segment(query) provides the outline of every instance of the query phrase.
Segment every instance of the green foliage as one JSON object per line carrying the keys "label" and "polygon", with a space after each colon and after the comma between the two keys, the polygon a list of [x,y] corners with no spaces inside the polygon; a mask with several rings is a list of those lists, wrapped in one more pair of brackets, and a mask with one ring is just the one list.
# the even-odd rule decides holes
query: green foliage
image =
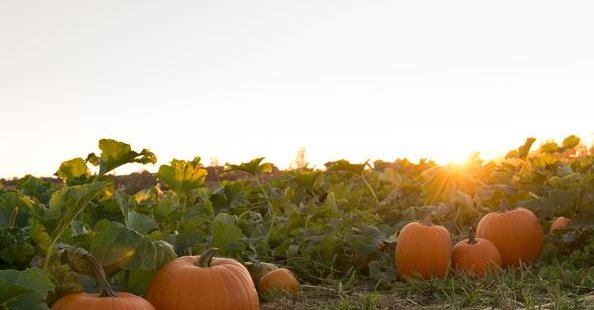
{"label": "green foliage", "polygon": [[31,259],[35,253],[35,247],[31,238],[31,229],[28,227],[23,228],[17,227],[11,228],[0,228],[0,268],[15,267],[21,269],[23,269],[27,267]]}
{"label": "green foliage", "polygon": [[50,280],[44,272],[36,268],[31,268],[21,271],[9,269],[7,270],[0,270],[0,309],[23,310],[44,310],[49,309],[46,303],[47,294],[54,288],[54,284]]}
{"label": "green foliage", "polygon": [[[561,143],[550,141],[531,152],[535,139],[531,138],[499,162],[483,162],[477,153],[471,155],[464,165],[441,166],[426,160],[413,163],[405,159],[392,162],[377,161],[371,166],[367,163],[354,164],[344,160],[327,163],[325,170],[303,169],[273,173],[273,166],[259,158],[238,165],[226,164],[226,173],[241,172],[249,177],[206,184],[206,170],[197,157],[190,161],[176,160],[160,167],[157,176],[162,184],[141,190],[132,196],[114,187],[114,183],[106,173],[126,163],[154,163],[156,159],[150,151],[133,152],[128,144],[111,140],[100,140],[101,155],[90,154],[86,161],[99,167],[99,174],[91,175],[85,161],[79,158],[64,162],[56,174],[66,183],[55,184],[29,176],[18,181],[16,189],[0,191],[0,268],[23,270],[43,264],[45,270],[41,274],[52,281],[56,289],[50,299],[80,289],[83,283],[76,274],[85,272],[70,260],[65,261],[64,246],[76,247],[91,252],[105,269],[114,284],[125,290],[143,294],[155,270],[177,256],[200,253],[209,247],[218,247],[223,255],[256,264],[270,262],[290,268],[303,281],[326,284],[331,283],[365,284],[370,289],[394,288],[401,296],[430,300],[436,296],[457,306],[476,305],[472,296],[463,301],[456,299],[464,289],[477,289],[470,279],[456,276],[443,280],[403,284],[396,281],[394,259],[395,236],[405,224],[432,213],[438,223],[447,227],[457,240],[463,238],[467,226],[474,225],[485,213],[495,211],[503,202],[533,210],[545,228],[559,215],[572,218],[568,227],[546,237],[546,246],[539,263],[556,264],[568,269],[591,268],[594,257],[594,156],[581,146],[579,138],[570,135]],[[515,286],[504,292],[529,305],[533,300],[519,295],[520,289]],[[503,284],[518,274],[505,274],[490,280]],[[507,306],[494,296],[485,306]],[[376,301],[370,299],[363,305],[371,307]],[[0,292],[4,292],[6,284],[0,280]],[[28,302],[38,301],[41,295],[37,295]]]}
{"label": "green foliage", "polygon": [[58,170],[55,175],[64,180],[70,185],[81,184],[87,182],[91,175],[85,161],[81,158],[75,158],[67,161],[62,162]]}
{"label": "green foliage", "polygon": [[110,139],[101,139],[99,142],[99,148],[101,151],[100,157],[94,153],[90,153],[87,157],[86,161],[92,164],[92,165],[99,166],[99,175],[101,176],[114,169],[125,164],[132,163],[137,163],[146,164],[150,163],[155,164],[157,160],[156,156],[152,152],[147,149],[144,149],[139,153],[132,151],[130,145],[125,143]]}
{"label": "green foliage", "polygon": [[6,192],[0,192],[0,227],[4,227],[15,226],[22,227],[27,224],[27,220],[31,214],[37,213],[41,208],[29,197],[20,195],[17,191],[8,191]]}
{"label": "green foliage", "polygon": [[200,157],[196,157],[194,160],[190,161],[177,160],[175,159],[171,161],[170,165],[161,165],[157,174],[159,179],[179,195],[185,194],[189,191],[197,188],[203,185],[207,174],[207,172],[200,163]]}
{"label": "green foliage", "polygon": [[248,162],[237,165],[233,164],[226,163],[226,167],[225,171],[229,172],[230,171],[241,171],[249,174],[252,176],[256,176],[262,173],[268,173],[272,172],[272,168],[273,168],[272,164],[268,163],[262,163],[265,157],[260,157],[252,160]]}
{"label": "green foliage", "polygon": [[351,163],[346,160],[342,159],[337,161],[329,162],[325,164],[327,173],[328,172],[332,172],[337,171],[348,172],[353,174],[360,175],[364,172],[367,165],[367,162],[366,162],[362,164],[353,164]]}
{"label": "green foliage", "polygon": [[150,235],[144,235],[137,231],[128,228],[121,223],[104,221],[97,225],[95,236],[90,247],[90,250],[98,261],[104,266],[110,266],[110,268],[119,268],[127,270],[133,270],[137,269],[148,270],[155,270],[176,256],[172,246],[166,242],[159,240],[153,240]]}

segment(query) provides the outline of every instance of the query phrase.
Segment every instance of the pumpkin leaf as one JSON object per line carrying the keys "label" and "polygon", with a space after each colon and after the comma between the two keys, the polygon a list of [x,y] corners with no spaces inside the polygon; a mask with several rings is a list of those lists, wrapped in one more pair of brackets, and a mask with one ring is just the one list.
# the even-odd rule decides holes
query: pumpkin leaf
{"label": "pumpkin leaf", "polygon": [[355,174],[360,175],[364,172],[368,162],[367,161],[361,164],[353,164],[346,160],[342,159],[341,160],[329,162],[325,163],[327,173],[328,172],[334,172],[338,171],[347,172]]}
{"label": "pumpkin leaf", "polygon": [[562,144],[562,148],[566,150],[569,149],[570,149],[576,146],[580,143],[580,138],[574,135],[570,135],[563,140]]}
{"label": "pumpkin leaf", "polygon": [[260,157],[252,160],[248,162],[242,163],[238,165],[226,163],[225,172],[236,171],[241,171],[249,174],[252,176],[256,176],[261,173],[271,173],[273,169],[272,163],[262,163],[265,157]]}
{"label": "pumpkin leaf", "polygon": [[133,211],[127,213],[126,227],[130,229],[134,230],[142,234],[145,234],[158,227],[158,225],[155,220],[151,217],[147,215]]}
{"label": "pumpkin leaf", "polygon": [[86,161],[96,166],[99,166],[99,175],[101,176],[114,169],[128,163],[155,164],[157,160],[156,156],[152,152],[147,149],[144,149],[140,152],[131,151],[131,145],[111,139],[101,139],[99,142],[99,148],[102,153],[98,156],[94,153],[90,153],[87,157]]}
{"label": "pumpkin leaf", "polygon": [[188,161],[173,159],[170,163],[170,165],[161,165],[157,174],[157,177],[179,195],[183,195],[189,191],[197,188],[203,185],[207,175],[207,170],[202,167],[200,163],[200,157],[196,157],[193,161]]}
{"label": "pumpkin leaf", "polygon": [[241,235],[242,237],[242,232],[241,228],[236,225],[236,217],[232,215],[225,213],[219,213],[214,219],[211,225],[212,239],[212,246],[220,248],[222,253],[224,254],[226,249],[228,251],[240,245]]}
{"label": "pumpkin leaf", "polygon": [[66,187],[53,193],[48,208],[43,216],[43,223],[49,233],[50,232],[52,240],[57,240],[66,229],[72,222],[92,200],[100,193],[108,187],[109,183],[100,181],[81,185]]}
{"label": "pumpkin leaf", "polygon": [[64,180],[67,184],[72,185],[80,184],[84,183],[88,181],[91,175],[89,170],[84,159],[80,158],[75,158],[70,160],[62,162],[58,170],[55,175]]}
{"label": "pumpkin leaf", "polygon": [[113,266],[128,270],[140,269],[147,270],[155,270],[176,256],[172,246],[164,241],[158,240],[156,241],[135,231],[128,228],[122,224],[117,222],[102,222],[96,229],[96,235],[91,244],[91,251],[99,263],[104,266]]}
{"label": "pumpkin leaf", "polygon": [[54,289],[54,285],[46,274],[38,268],[30,268],[22,271],[14,270],[0,270],[0,308],[6,309],[25,310],[45,310],[49,309],[45,301],[47,297],[48,292]]}

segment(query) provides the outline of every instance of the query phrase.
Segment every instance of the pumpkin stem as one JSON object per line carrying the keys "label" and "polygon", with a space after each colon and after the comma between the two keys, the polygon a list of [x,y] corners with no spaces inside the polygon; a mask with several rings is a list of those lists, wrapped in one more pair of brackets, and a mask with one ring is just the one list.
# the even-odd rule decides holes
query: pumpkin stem
{"label": "pumpkin stem", "polygon": [[100,290],[99,297],[117,297],[110,285],[106,274],[103,267],[98,263],[94,256],[87,252],[87,254],[83,256],[89,263],[93,270],[96,278],[100,286]]}
{"label": "pumpkin stem", "polygon": [[216,255],[219,249],[217,248],[209,248],[208,250],[201,255],[200,256],[199,260],[197,261],[195,265],[199,267],[205,268],[209,268],[211,265],[212,258]]}
{"label": "pumpkin stem", "polygon": [[100,287],[99,297],[116,297],[115,293],[111,287],[104,269],[91,253],[84,249],[60,244],[55,247],[60,250],[63,250],[66,255],[66,259],[73,270],[80,273],[87,273],[92,271]]}
{"label": "pumpkin stem", "polygon": [[473,226],[472,225],[469,229],[468,245],[469,244],[473,244],[477,243],[475,236],[475,229],[477,229]]}

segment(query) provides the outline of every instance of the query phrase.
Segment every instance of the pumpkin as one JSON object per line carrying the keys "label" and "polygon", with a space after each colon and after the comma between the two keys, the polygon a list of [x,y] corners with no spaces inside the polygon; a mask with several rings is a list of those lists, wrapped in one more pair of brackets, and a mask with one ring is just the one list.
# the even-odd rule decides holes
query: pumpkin
{"label": "pumpkin", "polygon": [[487,272],[501,266],[502,262],[501,256],[496,246],[489,240],[481,238],[475,238],[475,231],[474,227],[469,229],[469,238],[459,242],[453,247],[452,254],[452,266],[456,271],[460,271],[478,276],[482,276]]}
{"label": "pumpkin", "polygon": [[231,259],[214,257],[217,250],[213,248],[208,250],[200,256],[182,256],[168,263],[158,270],[151,281],[145,296],[158,310],[203,310],[207,309],[228,310],[259,310],[259,303],[257,291],[248,271],[241,263]]}
{"label": "pumpkin", "polygon": [[569,218],[561,216],[561,217],[556,218],[554,222],[552,224],[549,231],[550,234],[553,233],[558,230],[563,229],[569,224],[570,220]]}
{"label": "pumpkin", "polygon": [[536,216],[530,210],[523,208],[510,209],[505,201],[498,212],[492,212],[485,215],[480,221],[477,227],[476,237],[487,239],[495,245],[501,254],[502,262],[502,266],[518,266],[522,264],[529,264],[535,261],[539,256],[542,250],[544,243],[544,237],[543,230]]}
{"label": "pumpkin", "polygon": [[80,293],[73,293],[64,296],[54,303],[52,307],[53,310],[78,310],[82,309],[87,310],[102,310],[106,309],[115,310],[154,310],[155,308],[149,302],[142,298],[131,293],[119,292],[116,294],[112,292],[113,295],[105,294],[91,294],[82,292]]}
{"label": "pumpkin", "polygon": [[285,268],[279,268],[269,272],[260,279],[258,286],[259,289],[262,294],[267,294],[271,292],[278,291],[284,291],[288,292],[292,294],[297,294],[300,288],[300,284],[291,271]]}
{"label": "pumpkin", "polygon": [[452,247],[450,234],[445,227],[438,225],[433,225],[430,219],[420,222],[412,222],[403,227],[398,236],[395,251],[396,269],[399,276],[404,279],[409,279],[413,277],[418,277],[426,279],[437,277],[445,277],[448,271],[451,258],[451,251]]}
{"label": "pumpkin", "polygon": [[254,263],[250,262],[245,262],[245,266],[249,272],[254,284],[257,286],[261,278],[271,271],[278,269],[278,268],[279,267],[274,264],[265,262],[258,262]]}
{"label": "pumpkin", "polygon": [[77,249],[77,253],[78,257],[86,260],[87,264],[93,270],[101,288],[100,294],[92,294],[83,292],[67,294],[56,301],[52,306],[52,310],[77,310],[81,309],[90,310],[101,310],[105,309],[118,310],[156,310],[147,300],[130,293],[122,292],[115,293],[110,286],[105,272],[103,268],[95,259],[91,254],[81,249]]}

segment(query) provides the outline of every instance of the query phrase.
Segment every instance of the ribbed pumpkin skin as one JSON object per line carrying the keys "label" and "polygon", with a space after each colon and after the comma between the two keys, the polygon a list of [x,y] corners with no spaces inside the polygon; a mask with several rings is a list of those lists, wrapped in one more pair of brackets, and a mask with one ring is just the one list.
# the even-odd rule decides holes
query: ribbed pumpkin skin
{"label": "ribbed pumpkin skin", "polygon": [[213,309],[222,310],[255,310],[259,309],[258,295],[249,273],[245,267],[237,261],[230,259],[214,257],[211,262],[211,267],[206,268],[195,266],[200,256],[182,256],[168,263],[157,271],[152,280],[146,293],[145,298],[154,305],[157,310],[209,310]]}
{"label": "ribbed pumpkin skin", "polygon": [[266,294],[275,290],[285,291],[294,294],[298,293],[300,287],[299,283],[291,271],[285,268],[279,268],[269,272],[260,279],[258,286],[262,294]]}
{"label": "ribbed pumpkin skin", "polygon": [[400,232],[397,239],[397,243],[395,251],[395,255],[397,274],[402,278],[407,279],[419,276],[424,279],[439,277],[446,277],[451,259],[451,251],[452,247],[450,234],[445,227],[437,225],[424,225],[417,222],[413,222],[406,225]]}
{"label": "ribbed pumpkin skin", "polygon": [[476,243],[470,244],[467,239],[461,241],[455,245],[452,251],[452,265],[455,270],[473,274],[477,276],[481,276],[490,271],[501,267],[502,261],[499,251],[493,243],[486,239],[476,238]]}
{"label": "ribbed pumpkin skin", "polygon": [[565,228],[570,221],[570,219],[566,217],[561,216],[561,217],[556,218],[554,222],[552,224],[550,228],[549,233],[553,233],[557,230],[559,230]]}
{"label": "ribbed pumpkin skin", "polygon": [[142,298],[133,294],[122,292],[118,292],[116,297],[98,297],[98,294],[80,293],[74,293],[66,295],[61,298],[52,305],[52,310],[104,310],[108,309],[113,310],[156,310],[149,302]]}
{"label": "ribbed pumpkin skin", "polygon": [[485,215],[480,221],[477,227],[476,237],[488,239],[495,245],[501,254],[502,262],[502,266],[518,266],[522,263],[529,264],[535,261],[539,256],[542,250],[544,243],[544,234],[541,226],[536,216],[529,210],[522,208],[502,212],[492,212]]}

